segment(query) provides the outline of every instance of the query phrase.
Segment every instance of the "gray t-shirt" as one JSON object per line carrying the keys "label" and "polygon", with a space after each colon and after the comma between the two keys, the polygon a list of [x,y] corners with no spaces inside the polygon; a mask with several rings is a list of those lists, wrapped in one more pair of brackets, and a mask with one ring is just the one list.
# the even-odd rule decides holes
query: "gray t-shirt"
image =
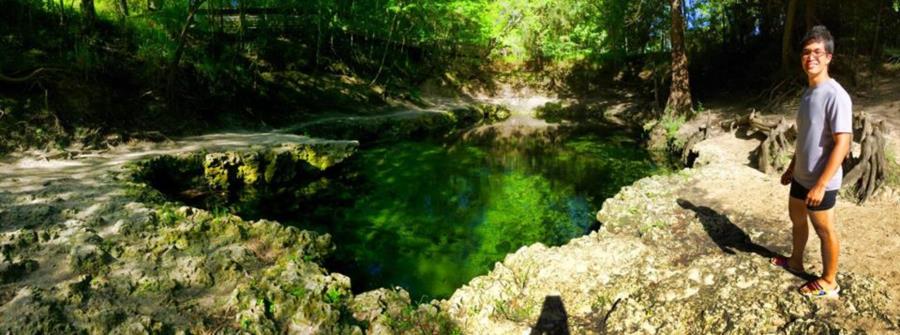
{"label": "gray t-shirt", "polygon": [[[852,105],[851,98],[838,82],[832,78],[812,88],[807,88],[803,93],[799,110],[796,119],[798,134],[795,150],[795,162],[793,178],[804,187],[810,188],[816,183],[823,172],[830,154],[834,147],[833,135],[837,133],[852,133]],[[827,185],[825,190],[836,190],[840,188],[842,180],[842,170],[840,166]]]}

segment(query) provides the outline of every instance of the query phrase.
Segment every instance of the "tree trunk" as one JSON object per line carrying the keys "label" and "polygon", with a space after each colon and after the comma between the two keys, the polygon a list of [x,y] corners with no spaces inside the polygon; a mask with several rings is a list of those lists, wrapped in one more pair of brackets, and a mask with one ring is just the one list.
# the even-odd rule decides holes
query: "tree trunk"
{"label": "tree trunk", "polygon": [[94,22],[96,15],[95,11],[94,0],[81,0],[81,11],[84,16],[86,21],[90,24]]}
{"label": "tree trunk", "polygon": [[178,43],[174,57],[171,64],[171,69],[177,68],[183,53],[186,42],[187,33],[194,20],[196,12],[203,2],[203,0],[198,0],[200,1],[196,1],[194,5],[190,7],[188,16],[180,32],[178,39]]}
{"label": "tree trunk", "polygon": [[807,31],[809,30],[814,26],[815,26],[818,20],[817,20],[815,12],[816,5],[815,4],[815,0],[805,0],[805,26]]}
{"label": "tree trunk", "polygon": [[60,26],[64,26],[65,24],[65,5],[63,1],[64,0],[59,0],[60,20]]}
{"label": "tree trunk", "polygon": [[869,59],[869,85],[874,87],[876,77],[878,73],[878,69],[881,64],[883,53],[883,48],[880,39],[882,20],[882,15],[886,7],[884,3],[879,7],[875,25],[875,30],[871,52]]}
{"label": "tree trunk", "polygon": [[119,0],[118,4],[119,6],[120,13],[122,16],[123,21],[129,14],[127,0]]}
{"label": "tree trunk", "polygon": [[316,27],[317,31],[316,38],[315,63],[316,67],[316,71],[318,71],[320,64],[320,55],[321,45],[322,31],[321,27],[322,13],[321,8],[322,4],[320,1],[316,1],[317,10],[316,21]]}
{"label": "tree trunk", "polygon": [[187,38],[188,31],[194,20],[196,12],[205,0],[194,0],[189,9],[189,13],[181,30],[178,39],[178,44],[173,58],[168,71],[166,87],[169,103],[171,109],[172,103],[171,101],[174,97],[174,86],[179,64],[183,54]]}
{"label": "tree trunk", "polygon": [[782,72],[786,74],[790,72],[792,65],[797,63],[792,60],[791,54],[792,46],[792,38],[797,7],[798,0],[790,0],[789,2],[785,20],[785,24],[783,29],[782,48],[782,60],[781,62]]}
{"label": "tree trunk", "polygon": [[392,43],[393,36],[398,15],[399,15],[399,11],[395,12],[394,16],[391,22],[390,29],[387,42],[385,45],[381,59],[379,67],[375,76],[369,84],[370,87],[375,84],[383,70],[388,51],[388,49]]}
{"label": "tree trunk", "polygon": [[676,114],[690,114],[692,104],[689,81],[688,62],[685,48],[684,39],[684,20],[682,14],[682,0],[671,0],[671,13],[672,19],[671,32],[672,56],[672,80],[669,97],[667,102],[666,109],[668,112]]}

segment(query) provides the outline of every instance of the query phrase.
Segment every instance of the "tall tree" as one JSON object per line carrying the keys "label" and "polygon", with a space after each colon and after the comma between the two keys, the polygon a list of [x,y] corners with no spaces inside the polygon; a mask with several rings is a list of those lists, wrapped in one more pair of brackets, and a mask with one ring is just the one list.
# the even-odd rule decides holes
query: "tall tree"
{"label": "tall tree", "polygon": [[672,57],[672,80],[669,98],[665,109],[671,113],[682,114],[690,113],[692,104],[689,81],[688,61],[685,49],[684,34],[684,20],[682,12],[682,0],[671,0],[671,26],[670,33],[672,49],[671,53]]}
{"label": "tall tree", "polygon": [[791,38],[793,32],[798,0],[790,0],[788,4],[783,33],[782,42],[782,51],[781,68],[783,73],[788,73],[791,67],[794,63],[791,58],[792,43]]}
{"label": "tall tree", "polygon": [[95,19],[96,15],[94,3],[94,0],[81,0],[81,10],[83,15],[88,23],[92,23]]}
{"label": "tall tree", "polygon": [[807,31],[814,26],[817,22],[816,12],[815,7],[816,9],[816,0],[805,0],[805,23]]}
{"label": "tall tree", "polygon": [[129,14],[127,0],[119,0],[118,3],[119,10],[120,14],[123,19],[127,17]]}

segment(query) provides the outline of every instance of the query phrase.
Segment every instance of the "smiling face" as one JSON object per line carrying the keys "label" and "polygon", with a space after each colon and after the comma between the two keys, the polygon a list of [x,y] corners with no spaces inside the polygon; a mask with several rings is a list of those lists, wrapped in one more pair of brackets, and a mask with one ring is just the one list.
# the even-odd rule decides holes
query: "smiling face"
{"label": "smiling face", "polygon": [[827,74],[827,69],[832,59],[832,54],[827,51],[824,43],[820,41],[813,41],[804,46],[801,57],[801,65],[806,73],[811,78],[816,77],[824,72]]}

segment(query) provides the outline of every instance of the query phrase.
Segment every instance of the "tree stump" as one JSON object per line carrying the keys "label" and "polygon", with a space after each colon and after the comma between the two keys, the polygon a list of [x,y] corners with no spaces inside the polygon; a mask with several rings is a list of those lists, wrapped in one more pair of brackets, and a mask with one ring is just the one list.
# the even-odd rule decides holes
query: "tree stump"
{"label": "tree stump", "polygon": [[867,113],[858,113],[854,118],[854,132],[859,138],[861,149],[858,157],[853,157],[852,152],[844,164],[845,174],[841,185],[853,187],[858,203],[863,203],[885,182],[887,163],[885,152],[886,139],[884,135],[885,131],[885,124],[883,120],[876,123]]}

